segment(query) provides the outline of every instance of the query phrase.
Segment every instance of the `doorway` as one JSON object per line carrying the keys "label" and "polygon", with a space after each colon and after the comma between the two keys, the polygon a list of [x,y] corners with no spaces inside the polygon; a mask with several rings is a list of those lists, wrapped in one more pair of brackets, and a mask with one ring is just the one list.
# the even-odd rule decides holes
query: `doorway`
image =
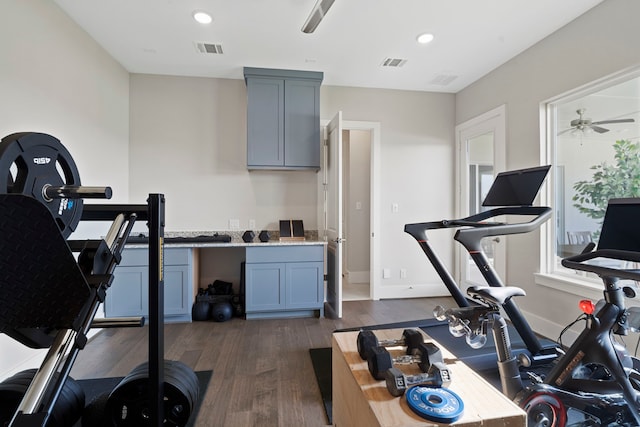
{"label": "doorway", "polygon": [[346,242],[342,251],[343,275],[343,301],[371,299],[370,280],[370,269],[371,202],[371,146],[372,138],[370,129],[344,129],[342,134],[343,150],[343,229]]}
{"label": "doorway", "polygon": [[[501,106],[466,122],[456,126],[457,162],[458,167],[457,180],[458,195],[457,200],[457,211],[458,217],[463,218],[483,211],[482,202],[493,181],[495,175],[505,169],[506,158],[505,139],[505,106]],[[481,273],[466,251],[461,245],[457,245],[457,280],[463,290],[472,285],[482,285],[486,284]],[[504,239],[498,237],[491,239],[482,240],[482,246],[489,260],[498,273],[498,277],[505,277],[506,264],[505,255],[506,251]]]}
{"label": "doorway", "polygon": [[[381,249],[375,243],[375,238],[380,234],[379,208],[380,144],[381,140],[380,123],[376,122],[350,121],[343,121],[339,111],[332,121],[322,121],[325,137],[323,155],[324,173],[319,174],[318,182],[320,187],[318,204],[320,223],[323,224],[324,237],[327,241],[327,280],[326,284],[327,306],[327,313],[335,313],[336,317],[340,317],[343,294],[343,265],[349,281],[347,299],[379,299],[381,279],[369,272],[379,269]],[[346,135],[349,141],[346,148],[331,150],[330,145],[343,146],[342,135]],[[342,208],[346,205],[353,214],[350,219],[345,219]],[[358,186],[351,185],[351,174],[357,174]],[[339,129],[340,138],[333,137],[330,128]],[[368,216],[368,224],[361,228],[362,222],[356,219]],[[339,170],[332,171],[331,165],[340,165]],[[343,162],[345,151],[349,161]],[[349,175],[344,179],[345,169]],[[368,201],[365,193],[368,187]],[[340,225],[334,223],[339,218]],[[336,226],[339,233],[335,235]]]}

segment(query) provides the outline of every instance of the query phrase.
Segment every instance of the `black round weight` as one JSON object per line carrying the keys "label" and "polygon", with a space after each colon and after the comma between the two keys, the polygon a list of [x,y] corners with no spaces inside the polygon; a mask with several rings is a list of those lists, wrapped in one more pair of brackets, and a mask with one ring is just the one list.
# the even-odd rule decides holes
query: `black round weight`
{"label": "black round weight", "polygon": [[[80,417],[85,405],[85,395],[83,390],[73,378],[67,376],[67,378],[46,425],[48,427],[61,427],[72,426]],[[12,418],[36,372],[36,369],[29,369],[18,373],[4,380],[0,385],[0,426],[8,425]]]}
{"label": "black round weight", "polygon": [[259,240],[262,242],[268,242],[270,239],[270,233],[266,230],[262,230],[259,234]]}
{"label": "black round weight", "polygon": [[218,322],[222,322],[230,320],[233,314],[233,307],[230,302],[227,301],[217,302],[211,305],[211,318]]}
{"label": "black round weight", "polygon": [[209,319],[210,313],[210,303],[207,301],[198,301],[193,304],[192,309],[192,321],[205,321]]}
{"label": "black round weight", "polygon": [[242,240],[246,243],[248,243],[252,242],[255,236],[255,232],[250,230],[248,230],[244,232],[242,236]]}
{"label": "black round weight", "polygon": [[11,193],[28,195],[35,198],[46,206],[52,214],[64,237],[68,237],[76,228],[81,218],[83,204],[82,199],[50,199],[44,195],[45,187],[69,185],[76,186],[81,185],[78,170],[70,154],[58,139],[50,135],[41,133],[16,133],[7,136],[0,141],[0,193]]}
{"label": "black round weight", "polygon": [[[137,367],[118,384],[111,393],[108,399],[105,412],[106,417],[110,419],[114,426],[121,426],[142,427],[150,425],[150,415],[148,363],[143,363]],[[194,372],[182,362],[166,360],[164,374],[164,426],[185,426],[191,415],[198,398],[199,390],[198,380]]]}

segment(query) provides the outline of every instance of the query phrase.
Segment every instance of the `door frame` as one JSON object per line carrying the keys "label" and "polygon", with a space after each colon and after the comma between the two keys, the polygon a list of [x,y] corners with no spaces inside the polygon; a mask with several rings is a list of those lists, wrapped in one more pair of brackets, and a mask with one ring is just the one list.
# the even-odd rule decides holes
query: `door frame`
{"label": "door frame", "polygon": [[[370,121],[358,121],[342,120],[342,126],[343,130],[361,130],[370,132],[370,142],[371,146],[370,155],[370,240],[369,244],[370,252],[370,278],[369,297],[373,300],[379,300],[381,293],[380,289],[381,285],[381,278],[371,272],[380,271],[381,248],[376,243],[378,237],[381,233],[380,228],[380,178],[381,162],[380,158],[381,136],[381,123]],[[319,177],[319,217],[321,219],[322,228],[326,230],[322,182],[321,174]],[[326,129],[330,120],[323,119],[321,122],[321,128]]]}
{"label": "door frame", "polygon": [[[494,132],[493,153],[493,162],[494,178],[497,173],[505,170],[506,166],[506,105],[504,104],[498,107],[455,126],[456,144],[456,187],[455,210],[457,217],[466,217],[468,210],[468,202],[467,197],[463,197],[463,188],[468,182],[468,168],[467,155],[465,143],[468,139],[490,132]],[[455,252],[455,275],[457,283],[461,286],[463,285],[463,272],[461,266],[462,259],[466,258],[466,252],[462,246],[458,244],[459,248]],[[499,248],[499,256],[504,260],[506,253],[506,244],[501,244]],[[500,277],[505,279],[506,271],[498,271]]]}

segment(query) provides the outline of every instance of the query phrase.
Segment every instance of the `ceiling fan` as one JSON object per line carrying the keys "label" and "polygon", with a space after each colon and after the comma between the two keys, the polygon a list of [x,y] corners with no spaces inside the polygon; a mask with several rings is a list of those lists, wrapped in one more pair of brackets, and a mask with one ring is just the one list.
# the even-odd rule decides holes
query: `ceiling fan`
{"label": "ceiling fan", "polygon": [[604,133],[609,131],[609,129],[599,126],[605,124],[632,123],[636,121],[632,118],[606,120],[593,122],[591,118],[584,117],[585,109],[581,108],[576,111],[579,117],[579,118],[572,120],[570,123],[571,128],[562,131],[557,134],[560,135],[569,132],[576,132],[589,133],[593,131],[600,133]]}

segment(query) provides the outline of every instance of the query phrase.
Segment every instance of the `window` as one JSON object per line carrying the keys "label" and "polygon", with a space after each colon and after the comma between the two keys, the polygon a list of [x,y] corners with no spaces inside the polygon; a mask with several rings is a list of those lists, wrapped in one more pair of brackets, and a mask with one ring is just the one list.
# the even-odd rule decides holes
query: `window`
{"label": "window", "polygon": [[547,104],[548,146],[548,159],[553,164],[551,204],[554,208],[554,220],[547,237],[547,273],[576,275],[576,271],[564,269],[560,264],[562,258],[579,253],[589,241],[597,242],[604,212],[608,199],[616,197],[640,197],[640,70],[633,71],[593,85],[588,89],[564,97]]}

